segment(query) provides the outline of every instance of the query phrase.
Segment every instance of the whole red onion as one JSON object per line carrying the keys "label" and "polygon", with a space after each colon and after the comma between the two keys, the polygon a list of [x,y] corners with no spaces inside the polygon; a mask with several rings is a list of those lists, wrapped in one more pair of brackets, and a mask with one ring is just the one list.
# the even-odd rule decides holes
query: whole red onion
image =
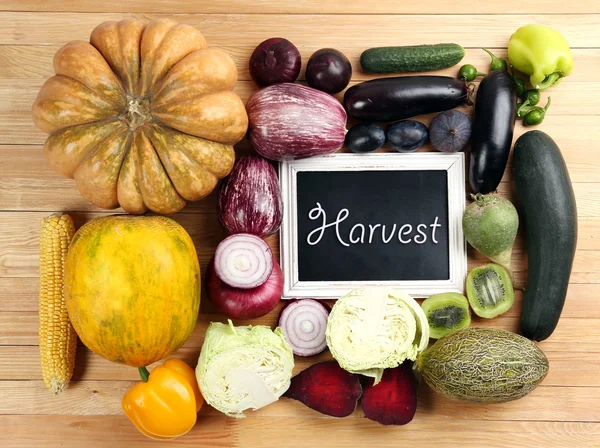
{"label": "whole red onion", "polygon": [[269,159],[279,161],[333,153],[343,146],[346,131],[346,113],[343,107],[334,97],[318,90],[298,84],[284,83],[270,86],[255,92],[246,104],[249,120],[248,138],[253,148],[260,154]]}
{"label": "whole red onion", "polygon": [[270,162],[257,155],[248,155],[237,160],[231,173],[222,183],[219,191],[217,213],[220,222],[230,234],[249,233],[261,237],[271,235],[279,229],[283,216],[283,206],[280,187],[277,174]]}
{"label": "whole red onion", "polygon": [[252,77],[259,86],[266,86],[277,83],[290,82],[294,82],[297,78],[299,74],[301,66],[301,56],[296,46],[286,39],[282,38],[270,38],[258,45],[250,57],[249,70]]}

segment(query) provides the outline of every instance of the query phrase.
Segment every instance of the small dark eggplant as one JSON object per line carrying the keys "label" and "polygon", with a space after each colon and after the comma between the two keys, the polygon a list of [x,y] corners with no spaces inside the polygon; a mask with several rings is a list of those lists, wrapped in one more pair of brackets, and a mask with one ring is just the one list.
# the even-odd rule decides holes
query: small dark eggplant
{"label": "small dark eggplant", "polygon": [[345,92],[343,104],[348,114],[358,119],[366,121],[394,121],[429,113],[438,112],[451,109],[468,102],[469,90],[466,82],[451,77],[437,76],[406,76],[370,80],[351,87]]}
{"label": "small dark eggplant", "polygon": [[497,189],[505,170],[511,147],[516,114],[516,89],[514,81],[508,72],[501,70],[494,70],[485,78],[481,82],[476,96],[475,115],[472,132],[469,181],[472,192],[486,194]]}

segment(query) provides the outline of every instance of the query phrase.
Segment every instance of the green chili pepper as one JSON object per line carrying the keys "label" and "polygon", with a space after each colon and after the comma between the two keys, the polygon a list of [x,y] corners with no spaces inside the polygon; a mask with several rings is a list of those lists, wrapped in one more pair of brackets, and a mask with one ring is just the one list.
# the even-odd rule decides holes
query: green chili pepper
{"label": "green chili pepper", "polygon": [[497,57],[487,49],[486,48],[482,48],[484,51],[490,55],[492,59],[491,58],[490,70],[502,70],[507,71],[508,69],[508,65],[506,61],[506,60]]}
{"label": "green chili pepper", "polygon": [[523,124],[526,126],[534,126],[542,123],[545,117],[545,114],[549,107],[551,103],[551,97],[548,97],[548,101],[544,107],[535,107],[527,113],[523,119]]}
{"label": "green chili pepper", "polygon": [[459,71],[459,79],[462,79],[466,81],[472,81],[479,76],[486,76],[486,74],[484,73],[480,73],[477,69],[477,68],[470,64],[466,64],[461,67]]}
{"label": "green chili pepper", "polygon": [[538,104],[541,98],[541,96],[539,90],[534,89],[530,89],[525,92],[524,97],[525,101],[528,101],[530,105],[534,106]]}
{"label": "green chili pepper", "polygon": [[524,99],[523,103],[517,103],[517,116],[520,118],[524,117],[528,112],[532,110],[534,106],[538,104],[540,100],[540,91],[533,89],[529,89],[524,94]]}
{"label": "green chili pepper", "polygon": [[533,87],[542,90],[549,87],[559,81],[562,77],[570,75],[573,70],[573,59],[568,43],[560,33],[543,25],[531,24],[520,28],[511,36],[508,46],[508,56],[511,64],[521,72],[530,76],[530,82]]}
{"label": "green chili pepper", "polygon": [[523,103],[517,103],[517,116],[518,118],[522,118],[528,114],[531,111],[537,107],[533,106],[527,105]]}
{"label": "green chili pepper", "polygon": [[524,79],[518,76],[513,74],[513,79],[515,83],[517,96],[519,97],[523,97],[525,93],[526,89],[526,83]]}

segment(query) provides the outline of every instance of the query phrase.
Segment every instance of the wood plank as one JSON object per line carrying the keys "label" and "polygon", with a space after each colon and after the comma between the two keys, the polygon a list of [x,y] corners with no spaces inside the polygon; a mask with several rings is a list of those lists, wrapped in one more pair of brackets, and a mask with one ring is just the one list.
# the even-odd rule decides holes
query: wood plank
{"label": "wood plank", "polygon": [[[577,139],[587,138],[584,143],[586,147],[598,131],[592,126],[584,127],[586,122],[595,121],[595,116],[598,112],[594,104],[600,101],[600,82],[573,82],[566,80],[549,92],[554,99],[549,113],[540,129],[553,129],[552,133],[556,138],[578,135],[573,132],[574,128],[567,128],[567,123],[572,123],[576,120],[575,126],[583,132]],[[40,131],[34,126],[31,116],[31,108],[44,79],[0,79],[0,120],[5,124],[0,130],[0,145],[22,145],[43,144],[47,135]],[[235,90],[245,102],[256,89],[256,85],[251,81],[239,81]],[[456,108],[472,116],[473,107],[464,106]],[[418,117],[427,125],[436,114]],[[518,122],[516,126],[516,136],[527,130]],[[341,100],[344,93],[340,93],[335,96]],[[542,104],[546,102],[545,93]],[[351,119],[350,124],[354,123]]]}
{"label": "wood plank", "polygon": [[[550,365],[549,373],[543,384],[547,386],[561,386],[600,387],[600,355],[596,353],[576,352],[546,352]],[[136,381],[140,378],[137,370],[130,367],[112,363],[93,353],[83,346],[79,346],[73,381]],[[0,346],[0,380],[39,380],[41,376],[38,346]],[[332,358],[327,352],[317,357],[305,358],[297,357],[295,361],[294,375],[298,373],[315,363]],[[171,356],[183,360],[193,367],[197,365],[200,348],[184,348]]]}
{"label": "wood plank", "polygon": [[[567,428],[568,423],[546,422],[495,422],[473,421],[469,419],[461,420],[455,416],[444,420],[425,418],[418,413],[410,424],[400,427],[384,427],[365,419],[356,419],[351,426],[342,419],[320,418],[309,423],[297,419],[281,422],[286,428],[286,448],[303,448],[307,446],[318,446],[323,443],[325,433],[335,435],[326,438],[328,447],[369,446],[387,447],[414,446],[436,448],[443,446],[478,448],[485,447],[509,447],[520,448],[543,447],[578,448],[583,446],[598,447],[596,430],[586,425],[595,425],[591,423],[575,423]],[[248,446],[269,448],[281,442],[281,436],[270,431],[268,427],[279,420],[253,419],[248,418],[239,422],[240,446]],[[457,413],[461,412],[461,405],[455,405]],[[255,434],[262,434],[259,439]]]}
{"label": "wood plank", "polygon": [[[17,277],[13,278],[0,277],[0,303],[2,303],[2,310],[8,312],[38,312],[38,294],[39,282],[38,278]],[[563,317],[576,318],[589,318],[600,319],[600,311],[598,295],[598,285],[590,284],[578,284],[570,283],[565,304],[562,314]],[[515,290],[515,305],[503,316],[517,318],[520,314],[522,305],[523,291]],[[202,307],[204,312],[214,312],[203,296],[204,301]]]}
{"label": "wood plank", "polygon": [[[435,394],[425,386],[419,390],[419,403],[415,420],[422,418],[457,418],[456,411],[460,409],[460,420],[501,420],[596,422],[600,421],[600,387],[550,387],[540,386],[525,398],[513,402],[491,405],[457,403]],[[67,393],[51,396],[45,388],[42,381],[0,381],[0,414],[22,415],[26,414],[43,415],[121,415],[121,399],[125,392],[134,385],[136,381],[83,381],[71,383]],[[295,400],[283,399],[271,405],[251,413],[251,417],[261,420],[275,416],[280,417],[314,417],[315,412]],[[206,406],[201,409],[201,415],[220,416],[219,411]],[[350,418],[362,420],[362,411],[358,408]],[[547,406],[548,400],[552,400],[553,406]]]}
{"label": "wood plank", "polygon": [[[62,45],[1,45],[0,50],[0,78],[27,79],[45,79],[54,75],[53,64],[53,56]],[[600,53],[592,49],[581,49],[577,48],[572,51],[576,69],[568,78],[568,82],[596,82],[598,79],[594,72],[600,64]],[[251,54],[257,43],[246,43],[242,46],[221,46],[220,48],[228,53],[235,60],[238,71],[238,81],[251,80],[248,63]],[[349,58],[353,68],[352,80],[359,81],[392,75],[369,74],[363,71],[360,66],[360,54],[367,48],[353,47],[335,47],[342,52]],[[471,63],[483,71],[489,69],[490,57],[481,48],[466,48],[466,55],[461,63]],[[311,55],[321,47],[313,45],[299,47],[302,58],[303,64],[298,80],[305,80],[305,73],[306,63]],[[439,75],[456,76],[460,64],[454,67],[429,73]],[[493,50],[494,54],[501,58],[507,58],[507,48],[498,48]]]}
{"label": "wood plank", "polygon": [[[384,427],[365,419],[352,419],[350,426],[348,419],[281,417],[236,419],[208,416],[201,413],[195,427],[183,437],[169,442],[169,446],[186,447],[244,447],[269,448],[281,446],[282,441],[281,434],[272,428],[286,428],[285,448],[303,448],[323,445],[323,434],[336,434],[327,440],[327,446],[344,448],[358,446],[397,447],[399,438],[405,445],[412,444],[424,448],[436,448],[447,445],[448,440],[455,440],[460,433],[460,447],[477,448],[489,446],[490,440],[503,441],[503,446],[517,448],[530,448],[534,446],[542,446],[567,448],[594,447],[600,435],[600,423],[554,422],[479,421],[475,424],[468,420],[447,420],[416,418],[409,425],[401,427]],[[0,416],[0,428],[5,440],[4,448],[45,445],[72,448],[104,446],[107,434],[111,435],[110,446],[115,448],[144,447],[156,447],[158,443],[139,434],[125,416]]]}
{"label": "wood plank", "polygon": [[[544,351],[559,353],[581,352],[600,353],[600,329],[598,325],[598,319],[590,318],[578,318],[562,317],[555,331],[550,338],[538,344]],[[0,346],[36,346],[38,342],[38,317],[36,312],[22,312],[16,313],[0,311]],[[226,322],[226,317],[209,309],[202,309],[196,327],[185,344],[185,349],[199,349],[202,345],[206,329],[211,321]],[[473,316],[471,326],[500,328],[517,333],[519,332],[519,320],[514,316],[501,316],[494,319],[483,319]],[[273,327],[277,326],[278,308],[262,318],[251,320],[234,320],[235,325],[267,325]]]}
{"label": "wood plank", "polygon": [[[39,223],[48,212],[4,212],[0,221],[0,277],[37,277],[39,268]],[[171,217],[184,226],[195,242],[202,269],[205,269],[219,242],[225,237],[225,233],[219,223],[215,214],[185,214],[179,213]],[[583,232],[582,244],[578,249],[575,259],[571,279],[571,283],[600,283],[600,251],[592,249],[587,251],[586,241],[594,239],[595,226]],[[597,184],[575,184],[575,191],[579,204],[587,204],[579,207],[579,213],[584,216],[593,211],[600,215],[600,198],[594,198],[596,203],[590,204],[594,193],[597,189]],[[526,261],[518,256],[525,248],[520,238],[513,255],[516,287],[520,288],[525,280]],[[469,268],[487,262],[487,258],[469,248]],[[73,213],[77,228],[93,217],[103,216],[107,214]],[[272,235],[268,240],[275,255],[278,256],[278,242],[277,235]],[[585,227],[589,221],[584,218],[579,226]],[[583,195],[590,196],[579,199]]]}
{"label": "wood plank", "polygon": [[[457,1],[447,0],[427,0],[416,3],[401,4],[394,0],[383,0],[371,3],[363,2],[348,2],[341,0],[322,2],[318,0],[308,0],[300,3],[292,0],[273,2],[269,0],[260,0],[249,2],[242,0],[230,0],[226,2],[199,2],[195,0],[162,0],[158,2],[149,2],[145,0],[131,0],[124,2],[117,0],[108,0],[101,3],[90,2],[86,0],[52,0],[41,2],[34,0],[5,0],[0,6],[0,11],[25,11],[48,12],[53,11],[76,12],[108,12],[185,13],[228,13],[233,12],[251,14],[292,14],[296,13],[325,14],[386,14],[526,14],[530,13],[551,14],[564,13],[565,3],[559,0],[531,0],[525,3],[518,0],[510,0],[500,3]],[[600,7],[594,2],[577,2],[569,6],[569,13],[599,13]]]}
{"label": "wood plank", "polygon": [[[249,41],[256,45],[266,38],[274,36],[284,36],[300,47],[310,45],[323,48],[330,45],[364,47],[366,35],[370,46],[390,45],[396,42],[402,45],[439,43],[441,35],[446,42],[458,42],[467,47],[505,47],[510,36],[518,27],[530,23],[538,23],[554,27],[564,35],[572,48],[600,48],[600,36],[597,32],[597,14],[525,15],[467,15],[458,17],[451,15],[344,15],[337,13],[330,15],[291,14],[278,16],[275,20],[267,14],[143,14],[97,13],[93,14],[40,12],[35,14],[24,12],[7,12],[2,14],[5,26],[0,29],[0,44],[63,45],[70,40],[87,40],[93,28],[103,21],[116,20],[132,16],[146,21],[162,17],[167,17],[199,28],[212,46],[234,46],[247,45]],[[457,26],[457,21],[469,24],[470,29],[486,31],[466,33],[464,26]],[[305,32],[308,27],[319,32]]]}
{"label": "wood plank", "polygon": [[[58,209],[82,211],[102,211],[81,197],[72,180],[63,178],[52,170],[45,161],[42,145],[0,145],[0,210],[54,210]],[[600,147],[588,143],[594,141],[600,141],[600,127],[596,126],[596,116],[568,116],[558,117],[550,115],[540,128],[550,133],[561,148],[573,182],[600,182]],[[215,210],[214,194],[202,201],[188,206],[184,212],[206,211],[211,212]],[[244,140],[236,146],[239,155],[251,152],[248,141]],[[44,139],[45,135],[35,130],[32,124],[25,127],[32,127],[30,135],[36,140]],[[505,181],[512,181],[512,156],[504,176]],[[515,130],[515,140],[529,129],[518,124]],[[13,140],[6,135],[13,134],[13,130],[0,130],[0,135],[4,134],[5,140]],[[428,115],[417,119],[429,124],[432,117]],[[429,143],[421,151],[435,151]],[[393,152],[388,148],[383,148],[380,152]]]}
{"label": "wood plank", "polygon": [[[107,437],[110,437],[110,448],[151,447],[161,446],[158,441],[142,436],[125,416],[31,416],[0,416],[0,428],[3,432],[3,448],[17,448],[39,446],[56,446],[78,448],[85,446],[89,448],[106,446]],[[184,437],[169,442],[169,446],[219,448],[237,447],[237,427],[236,420],[222,416],[205,416],[201,415],[198,419],[195,427]],[[575,430],[582,432],[582,440],[595,431],[593,424],[584,424],[580,426],[568,423],[564,428],[557,426],[557,431]]]}

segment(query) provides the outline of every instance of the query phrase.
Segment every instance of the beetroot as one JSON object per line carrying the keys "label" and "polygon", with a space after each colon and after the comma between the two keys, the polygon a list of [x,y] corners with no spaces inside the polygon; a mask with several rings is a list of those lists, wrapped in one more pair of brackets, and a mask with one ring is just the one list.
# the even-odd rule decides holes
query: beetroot
{"label": "beetroot", "polygon": [[313,365],[292,378],[290,387],[283,396],[298,400],[310,408],[327,415],[338,417],[344,417],[353,413],[362,394],[362,389],[357,375],[348,372],[340,367],[336,361],[327,361]]}
{"label": "beetroot", "polygon": [[294,82],[298,77],[301,67],[301,56],[299,50],[289,40],[282,38],[270,38],[258,45],[250,57],[249,70],[252,77],[258,85],[263,87],[272,84],[286,82]]}
{"label": "beetroot", "polygon": [[412,371],[412,367],[409,362],[405,362],[398,367],[391,369],[385,369],[381,382],[374,386],[373,379],[369,379],[369,381],[365,387],[361,404],[366,417],[385,425],[404,425],[410,422],[413,418],[416,411],[417,403],[417,384]]}

